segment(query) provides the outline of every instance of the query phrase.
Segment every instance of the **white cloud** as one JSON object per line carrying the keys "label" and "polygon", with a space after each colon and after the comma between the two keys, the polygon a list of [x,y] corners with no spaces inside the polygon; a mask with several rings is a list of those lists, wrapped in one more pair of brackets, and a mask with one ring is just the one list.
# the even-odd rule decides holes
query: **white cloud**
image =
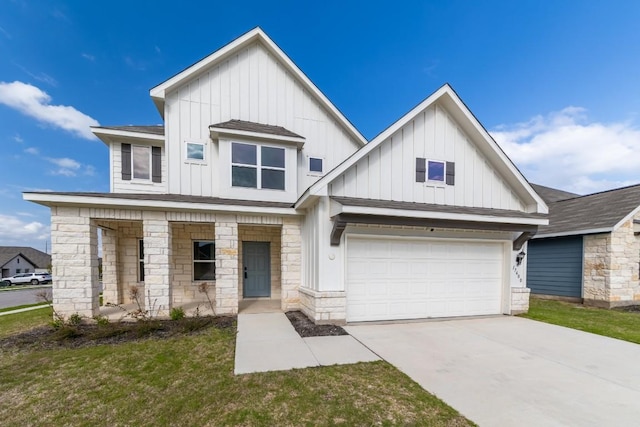
{"label": "white cloud", "polygon": [[29,147],[23,151],[27,152],[26,153],[34,155],[38,155],[39,154],[39,150],[35,147]]}
{"label": "white cloud", "polygon": [[59,167],[56,169],[50,172],[55,175],[60,175],[70,177],[76,176],[77,172],[82,166],[80,163],[75,160],[68,158],[45,158],[50,162]]}
{"label": "white cloud", "polygon": [[39,243],[48,239],[50,235],[50,227],[38,221],[25,221],[15,216],[0,214],[0,245],[18,245],[22,246],[26,245],[40,247]]}
{"label": "white cloud", "polygon": [[17,134],[13,137],[14,141],[15,141],[19,143],[23,143],[24,141],[24,139],[18,134]]}
{"label": "white cloud", "polygon": [[89,61],[94,62],[96,58],[95,57],[94,55],[86,53],[82,53],[81,56]]}
{"label": "white cloud", "polygon": [[34,118],[39,121],[67,131],[79,137],[86,139],[96,139],[90,130],[90,126],[97,126],[99,123],[94,119],[70,106],[60,105],[50,105],[51,98],[47,93],[32,85],[17,81],[10,83],[0,82],[0,103],[17,110],[26,115]]}
{"label": "white cloud", "polygon": [[536,183],[583,194],[633,184],[640,182],[640,128],[628,122],[610,123],[589,122],[585,108],[575,107],[568,107],[560,111],[534,117],[528,121],[511,125],[502,125],[490,132],[497,142],[520,169],[530,182]]}
{"label": "white cloud", "polygon": [[96,170],[94,166],[90,165],[85,165],[84,171],[84,175],[90,176],[94,176],[96,172]]}

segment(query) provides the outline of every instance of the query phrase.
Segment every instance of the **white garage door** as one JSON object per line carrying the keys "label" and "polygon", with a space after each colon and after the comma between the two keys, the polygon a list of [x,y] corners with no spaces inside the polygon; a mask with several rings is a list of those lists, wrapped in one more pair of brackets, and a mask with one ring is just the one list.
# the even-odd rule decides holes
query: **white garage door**
{"label": "white garage door", "polygon": [[504,259],[503,244],[491,242],[473,242],[450,240],[428,240],[369,238],[350,236],[347,240],[347,321],[387,320],[496,314],[501,314]]}

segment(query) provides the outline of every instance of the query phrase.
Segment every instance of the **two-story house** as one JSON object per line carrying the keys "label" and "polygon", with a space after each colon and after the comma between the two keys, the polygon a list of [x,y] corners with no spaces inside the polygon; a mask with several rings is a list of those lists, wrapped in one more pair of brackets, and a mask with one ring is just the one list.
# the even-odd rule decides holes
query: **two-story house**
{"label": "two-story house", "polygon": [[547,206],[448,84],[442,87],[369,142],[264,32],[257,27],[149,91],[165,126],[94,127],[93,132],[110,148],[110,193],[24,193],[25,199],[51,207],[54,303],[58,313],[94,316],[99,312],[97,272],[98,228],[102,234],[104,302],[127,303],[128,288],[139,287],[147,308],[166,315],[171,307],[206,301],[197,288],[205,281],[215,290],[217,312],[234,314],[245,299],[279,300],[282,310],[300,309],[318,323],[327,323],[515,313],[529,309],[522,246],[546,221]]}

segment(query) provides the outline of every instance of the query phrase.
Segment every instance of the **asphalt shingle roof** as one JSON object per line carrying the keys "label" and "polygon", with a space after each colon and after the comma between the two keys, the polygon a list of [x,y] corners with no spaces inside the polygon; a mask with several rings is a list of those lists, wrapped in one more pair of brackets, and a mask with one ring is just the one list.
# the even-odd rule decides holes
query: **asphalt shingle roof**
{"label": "asphalt shingle roof", "polygon": [[512,210],[485,208],[443,205],[381,200],[356,198],[338,197],[331,197],[331,199],[343,205],[348,206],[396,209],[450,213],[454,213],[478,215],[492,216],[510,218],[546,218],[547,214],[533,213],[528,213]]}
{"label": "asphalt shingle roof", "polygon": [[218,128],[229,129],[268,134],[291,137],[302,138],[301,136],[283,127],[238,120],[231,120],[226,122],[211,125],[212,128]]}
{"label": "asphalt shingle roof", "polygon": [[46,192],[46,194],[68,196],[91,197],[110,199],[145,200],[152,201],[180,202],[210,204],[248,206],[280,208],[293,208],[293,203],[274,202],[231,199],[227,199],[215,197],[196,196],[173,194],[133,193],[114,193],[70,192]]}
{"label": "asphalt shingle roof", "polygon": [[51,255],[45,253],[36,249],[30,247],[0,246],[0,266],[4,266],[8,262],[20,254],[32,263],[38,268],[47,268],[51,263]]}
{"label": "asphalt shingle roof", "polygon": [[536,193],[541,196],[544,201],[548,204],[550,203],[577,197],[581,195],[573,193],[536,184],[531,184],[531,185]]}
{"label": "asphalt shingle roof", "polygon": [[141,133],[145,133],[159,135],[164,135],[164,126],[160,125],[129,125],[125,126],[103,126],[97,127],[104,129],[117,130],[133,132]]}
{"label": "asphalt shingle roof", "polygon": [[602,230],[601,232],[611,231],[617,224],[634,210],[640,206],[640,185],[625,187],[549,203],[549,225],[539,227],[538,236],[550,235],[579,234],[595,230]]}

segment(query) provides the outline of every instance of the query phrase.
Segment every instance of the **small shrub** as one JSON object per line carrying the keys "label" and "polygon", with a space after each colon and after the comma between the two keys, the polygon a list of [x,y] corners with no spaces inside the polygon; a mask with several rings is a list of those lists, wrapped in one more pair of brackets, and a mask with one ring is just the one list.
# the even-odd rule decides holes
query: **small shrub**
{"label": "small shrub", "polygon": [[109,325],[110,324],[109,319],[107,316],[102,315],[98,315],[94,317],[94,319],[99,328],[100,327],[104,327]]}
{"label": "small shrub", "polygon": [[76,326],[80,325],[82,323],[82,319],[83,320],[81,315],[77,313],[74,313],[69,317],[68,321],[69,325]]}
{"label": "small shrub", "polygon": [[53,320],[52,320],[50,324],[53,329],[57,330],[61,328],[65,325],[64,320],[61,318],[57,317]]}
{"label": "small shrub", "polygon": [[170,316],[171,320],[180,320],[184,318],[185,316],[185,312],[183,308],[181,307],[175,307],[170,310]]}

